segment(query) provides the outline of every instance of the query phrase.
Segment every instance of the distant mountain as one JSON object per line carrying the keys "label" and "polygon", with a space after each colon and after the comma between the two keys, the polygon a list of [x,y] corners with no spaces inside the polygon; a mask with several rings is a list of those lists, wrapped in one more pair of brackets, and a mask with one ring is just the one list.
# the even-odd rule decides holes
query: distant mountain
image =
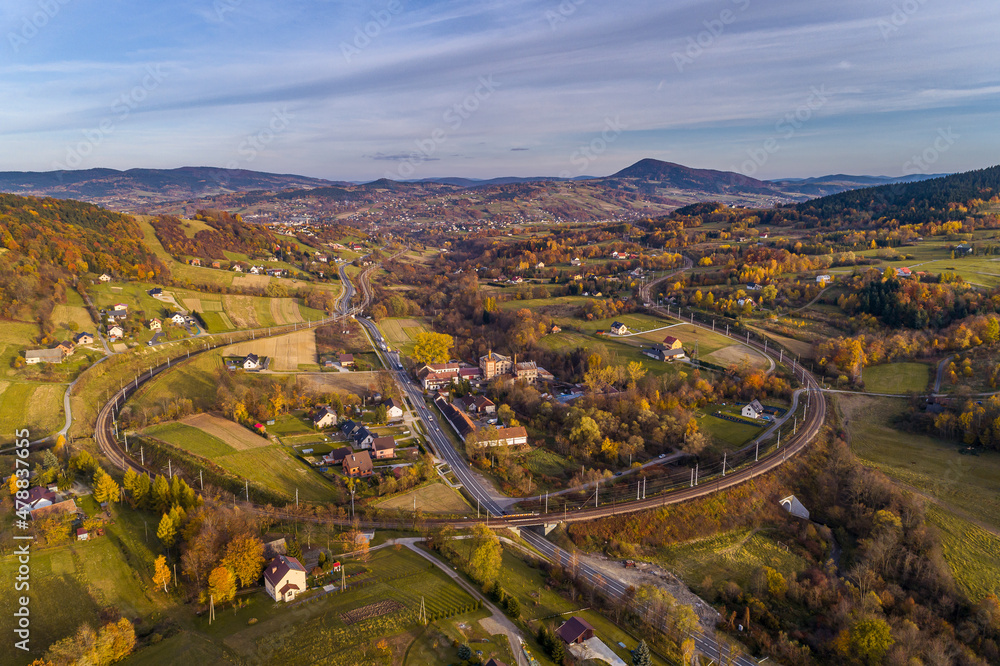
{"label": "distant mountain", "polygon": [[989,168],[911,182],[900,182],[848,191],[800,203],[796,207],[801,214],[834,223],[869,223],[874,220],[891,218],[902,224],[965,219],[971,212],[964,207],[974,201],[988,201],[1000,195],[1000,165]]}
{"label": "distant mountain", "polygon": [[767,182],[788,193],[798,193],[813,197],[824,196],[861,188],[890,184],[916,182],[945,176],[949,174],[916,174],[899,177],[875,176],[857,176],[842,174],[808,178],[790,178],[770,180]]}
{"label": "distant mountain", "polygon": [[502,185],[541,182],[554,182],[588,180],[594,179],[594,176],[579,176],[571,178],[565,178],[545,176],[537,177],[500,177],[489,179],[477,179],[456,177],[430,178],[404,182],[423,183],[435,183],[449,185],[469,189]]}
{"label": "distant mountain", "polygon": [[781,194],[781,190],[773,185],[738,173],[732,172],[693,168],[674,163],[646,158],[600,181],[628,181],[646,183],[664,188],[722,194]]}
{"label": "distant mountain", "polygon": [[279,191],[287,189],[314,188],[341,184],[325,180],[293,175],[265,173],[247,170],[206,167],[183,167],[175,169],[133,169],[122,171],[110,169],[40,172],[0,172],[0,191],[22,195],[47,196],[66,199],[76,199],[98,203],[126,202],[131,199],[137,202],[184,200],[226,193],[259,190]]}

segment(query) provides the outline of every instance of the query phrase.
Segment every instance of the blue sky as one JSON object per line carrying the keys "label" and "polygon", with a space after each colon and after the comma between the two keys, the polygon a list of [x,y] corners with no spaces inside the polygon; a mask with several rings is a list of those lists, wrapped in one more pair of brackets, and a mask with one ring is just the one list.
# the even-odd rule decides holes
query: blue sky
{"label": "blue sky", "polygon": [[485,0],[478,2],[239,0],[4,0],[0,16],[0,170],[49,170],[54,168],[224,166],[351,180],[448,176],[608,175],[645,156],[772,179],[838,173],[894,175],[961,171],[1000,163],[1000,71],[994,63],[1000,18],[994,0],[795,0],[617,0]]}

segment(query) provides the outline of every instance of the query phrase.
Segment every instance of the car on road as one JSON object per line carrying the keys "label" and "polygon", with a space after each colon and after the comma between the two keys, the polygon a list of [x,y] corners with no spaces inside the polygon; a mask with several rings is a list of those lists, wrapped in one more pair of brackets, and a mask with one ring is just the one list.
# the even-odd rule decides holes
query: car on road
{"label": "car on road", "polygon": [[665,454],[661,454],[657,457],[660,459],[662,459],[666,457]]}

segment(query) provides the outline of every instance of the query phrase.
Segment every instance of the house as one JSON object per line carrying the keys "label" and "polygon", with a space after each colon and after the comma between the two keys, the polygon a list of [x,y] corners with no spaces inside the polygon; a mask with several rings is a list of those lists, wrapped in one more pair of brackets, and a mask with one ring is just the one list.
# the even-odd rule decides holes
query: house
{"label": "house", "polygon": [[342,464],[345,458],[353,453],[353,450],[349,447],[342,447],[332,451],[324,456],[322,460],[324,464],[337,465]]}
{"label": "house", "polygon": [[433,402],[438,408],[452,427],[463,439],[469,435],[476,432],[476,426],[469,416],[447,401],[444,397],[438,396]]}
{"label": "house", "polygon": [[496,428],[496,439],[483,440],[477,442],[480,447],[491,446],[523,446],[527,444],[527,432],[525,428],[521,426],[516,427],[502,428]]}
{"label": "house", "polygon": [[198,258],[192,258],[190,261],[190,265],[195,266],[201,266],[201,260]]}
{"label": "house", "polygon": [[498,375],[502,375],[511,372],[513,365],[510,358],[491,351],[487,354],[479,359],[479,366],[485,379],[489,380]]}
{"label": "house", "polygon": [[662,345],[665,349],[670,350],[682,349],[683,345],[681,340],[673,336],[669,335],[664,338]]}
{"label": "house", "polygon": [[114,339],[118,339],[124,337],[124,331],[122,327],[118,325],[113,325],[109,327],[107,332],[110,338]]}
{"label": "house", "polygon": [[458,370],[450,371],[442,373],[431,371],[425,366],[418,374],[418,379],[425,390],[440,390],[450,385],[459,378],[459,374]]}
{"label": "house", "polygon": [[54,349],[60,350],[65,358],[72,355],[75,349],[75,344],[71,341],[60,341]]}
{"label": "house", "polygon": [[667,362],[684,359],[686,355],[683,348],[669,349],[662,345],[654,345],[653,347],[641,350],[643,354],[656,360]]}
{"label": "house", "polygon": [[186,318],[184,314],[178,312],[173,314],[170,318],[174,324],[180,326],[185,324]]}
{"label": "house", "polygon": [[545,268],[545,264],[542,262],[538,262],[535,267],[537,271]]}
{"label": "house", "polygon": [[89,532],[85,528],[81,527],[76,530],[76,536],[78,541],[85,541],[89,540]]}
{"label": "house", "polygon": [[127,318],[128,314],[128,306],[125,304],[115,304],[108,316],[118,319],[123,319]]}
{"label": "house", "polygon": [[149,321],[148,326],[149,330],[153,331],[154,330],[162,330],[162,324],[161,320],[153,318]]}
{"label": "house", "polygon": [[57,348],[55,349],[28,350],[25,353],[25,362],[30,365],[41,363],[61,363],[64,358],[63,351]]}
{"label": "house", "polygon": [[67,500],[40,507],[30,513],[32,520],[40,520],[49,517],[61,514],[70,514],[75,515],[79,513],[79,509],[72,498]]}
{"label": "house", "polygon": [[93,344],[94,340],[94,336],[87,332],[82,332],[77,335],[74,339],[77,345]]}
{"label": "house", "polygon": [[373,473],[373,466],[371,458],[367,451],[360,451],[362,452],[353,453],[345,457],[342,466],[345,474],[352,477],[370,477]]}
{"label": "house", "polygon": [[337,422],[337,413],[328,406],[322,406],[313,419],[313,426],[318,429],[326,428],[335,425]]}
{"label": "house", "polygon": [[627,335],[629,331],[628,330],[627,326],[623,323],[617,321],[612,324],[611,331],[614,335]]}
{"label": "house", "polygon": [[306,591],[306,571],[302,564],[296,558],[285,555],[279,555],[268,564],[264,572],[266,592],[276,601],[286,602],[291,601],[299,594]]}
{"label": "house", "polygon": [[28,496],[25,504],[29,512],[54,504],[56,499],[55,493],[45,487],[37,486],[28,489]]}
{"label": "house", "polygon": [[741,298],[736,302],[741,308],[746,306],[752,308],[756,307],[756,303],[750,298]]}
{"label": "house", "polygon": [[369,449],[376,436],[367,427],[361,426],[355,430],[352,436],[356,446],[357,446],[363,449]]}
{"label": "house", "polygon": [[595,636],[595,628],[585,620],[578,617],[572,617],[556,630],[556,634],[568,645],[579,644]]}
{"label": "house", "polygon": [[99,278],[100,281],[106,283],[111,281],[111,276],[107,274],[101,274]]}
{"label": "house", "polygon": [[163,294],[163,289],[158,287],[151,289],[147,292],[150,297],[156,298],[160,298]]}
{"label": "house", "polygon": [[825,274],[816,276],[816,282],[822,286],[826,287],[826,284],[832,281],[832,276],[827,274]]}
{"label": "house", "polygon": [[515,363],[514,372],[516,379],[525,381],[534,385],[538,378],[538,369],[536,364],[530,360],[526,362]]}
{"label": "house", "polygon": [[973,249],[971,246],[966,243],[961,243],[954,248],[955,256],[965,256],[973,253]]}
{"label": "house", "polygon": [[213,261],[211,264],[211,267],[217,269],[221,268],[221,262],[217,261]]}
{"label": "house", "polygon": [[560,332],[563,330],[557,325],[553,324],[552,329],[551,327],[550,333],[555,334]]}
{"label": "house", "polygon": [[241,364],[244,370],[255,370],[260,369],[261,365],[261,359],[256,355],[250,352],[243,360]]}
{"label": "house", "polygon": [[242,265],[238,264],[233,264],[232,266],[232,270],[236,272],[243,272],[243,268]]}
{"label": "house", "polygon": [[572,259],[571,264],[573,266],[580,266],[582,265],[582,261],[579,257]]}
{"label": "house", "polygon": [[394,438],[390,436],[375,438],[372,443],[372,449],[375,459],[383,459],[395,457],[395,442]]}
{"label": "house", "polygon": [[749,291],[760,291],[763,289],[762,285],[761,285],[757,283],[753,283],[751,284],[747,284],[745,288]]}
{"label": "house", "polygon": [[900,267],[895,270],[898,277],[912,277],[912,270],[908,267]]}
{"label": "house", "polygon": [[490,658],[483,666],[507,666],[507,664],[494,658]]}
{"label": "house", "polygon": [[338,358],[341,367],[353,367],[354,363],[354,358],[353,354],[340,354]]}
{"label": "house", "polygon": [[391,399],[391,398],[384,403],[388,419],[398,419],[403,417],[403,411],[400,406],[396,404],[395,400]]}
{"label": "house", "polygon": [[747,418],[760,419],[764,413],[764,409],[760,402],[755,399],[743,407],[741,411],[741,415]]}

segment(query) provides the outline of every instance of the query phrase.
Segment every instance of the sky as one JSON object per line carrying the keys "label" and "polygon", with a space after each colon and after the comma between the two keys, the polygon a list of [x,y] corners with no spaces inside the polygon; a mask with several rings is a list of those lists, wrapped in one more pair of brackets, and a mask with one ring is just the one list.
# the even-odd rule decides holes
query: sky
{"label": "sky", "polygon": [[505,0],[453,1],[375,0],[3,0],[0,20],[0,170],[218,166],[355,181],[387,178],[608,175],[646,157],[769,179],[843,173],[893,176],[964,171],[1000,163],[1000,70],[995,62],[1000,16],[994,0],[684,0]]}

